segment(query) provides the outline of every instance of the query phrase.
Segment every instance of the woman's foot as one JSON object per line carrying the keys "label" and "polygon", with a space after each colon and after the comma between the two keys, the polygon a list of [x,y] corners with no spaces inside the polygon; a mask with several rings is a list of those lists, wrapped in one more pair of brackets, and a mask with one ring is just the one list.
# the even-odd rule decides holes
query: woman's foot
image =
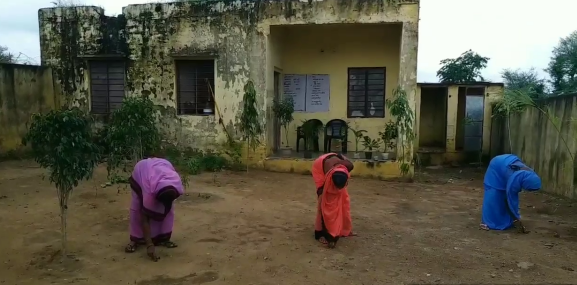
{"label": "woman's foot", "polygon": [[165,247],[168,248],[174,248],[178,247],[178,245],[171,241],[164,241],[166,242],[162,242],[160,245]]}
{"label": "woman's foot", "polygon": [[491,229],[485,224],[480,224],[479,227],[482,231],[483,230],[489,231]]}
{"label": "woman's foot", "polygon": [[357,236],[357,233],[352,231],[351,231],[348,236],[344,236],[346,237],[350,237]]}
{"label": "woman's foot", "polygon": [[328,243],[326,239],[324,237],[320,237],[318,240],[319,242],[325,245],[329,244]]}
{"label": "woman's foot", "polygon": [[131,253],[135,252],[137,248],[137,244],[134,242],[130,242],[125,248],[125,252],[127,253]]}

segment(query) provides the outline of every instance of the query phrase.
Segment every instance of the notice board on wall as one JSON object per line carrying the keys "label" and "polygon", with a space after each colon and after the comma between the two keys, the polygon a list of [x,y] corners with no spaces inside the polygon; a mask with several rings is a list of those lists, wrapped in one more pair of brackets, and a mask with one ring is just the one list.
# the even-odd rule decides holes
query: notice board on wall
{"label": "notice board on wall", "polygon": [[329,111],[330,88],[329,75],[323,74],[312,74],[307,76],[307,84],[305,106],[305,111],[308,113],[325,112]]}
{"label": "notice board on wall", "polygon": [[283,81],[283,96],[293,96],[295,112],[303,112],[310,113],[325,112],[329,112],[330,90],[330,77],[326,74],[311,74],[307,75],[297,74],[285,74]]}
{"label": "notice board on wall", "polygon": [[285,74],[283,81],[283,98],[289,97],[293,98],[295,112],[305,112],[306,88],[306,75],[296,74]]}

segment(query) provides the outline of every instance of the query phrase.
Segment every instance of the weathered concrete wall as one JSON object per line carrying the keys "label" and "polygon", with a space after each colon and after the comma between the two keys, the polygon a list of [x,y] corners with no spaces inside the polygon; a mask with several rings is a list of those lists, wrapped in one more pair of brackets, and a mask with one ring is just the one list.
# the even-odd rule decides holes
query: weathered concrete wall
{"label": "weathered concrete wall", "polygon": [[[285,0],[281,1],[186,1],[174,3],[131,5],[124,8],[123,15],[116,18],[104,17],[102,9],[94,7],[60,8],[41,9],[39,13],[43,63],[53,66],[65,90],[77,105],[86,106],[89,92],[85,61],[76,55],[100,55],[108,53],[123,53],[129,60],[127,75],[127,96],[151,96],[162,108],[166,127],[172,130],[176,139],[188,145],[201,146],[214,145],[215,140],[224,139],[225,135],[215,116],[179,116],[176,121],[175,59],[215,58],[215,100],[226,128],[235,135],[237,118],[241,110],[244,84],[250,79],[255,83],[263,125],[271,121],[270,104],[274,95],[273,77],[275,62],[274,39],[269,39],[271,25],[315,24],[403,22],[401,57],[402,70],[400,74],[399,85],[409,92],[413,106],[416,83],[416,61],[418,22],[418,1],[397,1],[408,3],[397,6],[388,6],[384,0],[363,1],[359,0],[344,1],[334,0],[306,2]],[[259,152],[261,159],[270,149],[269,137],[275,129],[266,126],[265,145]]]}
{"label": "weathered concrete wall", "polygon": [[53,83],[52,72],[50,68],[30,65],[0,64],[0,156],[6,155],[7,152],[18,151],[22,150],[21,140],[27,130],[26,124],[33,113],[46,112],[53,109],[58,103],[58,98],[54,94],[59,94]]}
{"label": "weathered concrete wall", "polygon": [[[522,113],[511,117],[510,122],[510,140],[506,120],[494,119],[494,129],[501,128],[503,151],[494,153],[512,153],[519,156],[542,177],[543,190],[572,198],[577,198],[576,183],[577,176],[575,155],[577,151],[576,130],[577,125],[575,121],[577,117],[577,94],[563,96],[555,97],[545,100],[546,104],[543,110],[547,110],[549,117],[536,108],[529,108]],[[498,133],[495,129],[493,133]]]}
{"label": "weathered concrete wall", "polygon": [[38,13],[39,18],[40,32],[41,64],[52,68],[55,78],[61,87],[66,103],[88,109],[89,96],[88,67],[84,56],[126,53],[122,31],[125,24],[122,16],[118,17],[105,17],[103,8],[88,6],[86,7],[58,8],[40,9]]}

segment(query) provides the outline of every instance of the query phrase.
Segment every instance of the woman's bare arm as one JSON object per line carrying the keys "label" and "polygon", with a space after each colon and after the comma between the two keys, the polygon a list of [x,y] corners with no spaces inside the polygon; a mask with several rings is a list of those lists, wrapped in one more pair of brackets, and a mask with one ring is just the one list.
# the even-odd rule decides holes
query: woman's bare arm
{"label": "woman's bare arm", "polygon": [[341,163],[347,168],[349,172],[353,170],[354,169],[354,165],[346,156],[342,155],[341,156],[342,158]]}
{"label": "woman's bare arm", "polygon": [[324,170],[325,174],[326,173],[335,166],[335,165],[340,164],[344,166],[348,169],[349,172],[353,170],[354,166],[353,163],[344,156],[342,155],[338,155],[340,156],[335,156],[330,158],[326,160],[323,166]]}
{"label": "woman's bare arm", "polygon": [[146,244],[147,246],[154,245],[152,241],[151,234],[150,223],[148,215],[147,217],[142,211],[141,214],[141,226]]}

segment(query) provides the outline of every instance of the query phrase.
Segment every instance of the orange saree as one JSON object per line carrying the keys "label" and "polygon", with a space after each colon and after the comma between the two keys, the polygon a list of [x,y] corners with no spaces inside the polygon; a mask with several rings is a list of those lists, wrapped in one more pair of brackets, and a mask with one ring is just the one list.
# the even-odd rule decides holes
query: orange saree
{"label": "orange saree", "polygon": [[334,165],[325,173],[325,162],[330,158],[337,155],[334,153],[329,153],[320,157],[313,163],[312,174],[317,190],[317,212],[315,224],[315,239],[324,238],[329,244],[334,246],[340,237],[344,237],[349,236],[352,232],[352,221],[350,211],[350,198],[346,186],[339,189],[334,183],[332,179],[334,172],[340,172],[345,173],[350,179],[350,173],[346,167],[338,163]]}

